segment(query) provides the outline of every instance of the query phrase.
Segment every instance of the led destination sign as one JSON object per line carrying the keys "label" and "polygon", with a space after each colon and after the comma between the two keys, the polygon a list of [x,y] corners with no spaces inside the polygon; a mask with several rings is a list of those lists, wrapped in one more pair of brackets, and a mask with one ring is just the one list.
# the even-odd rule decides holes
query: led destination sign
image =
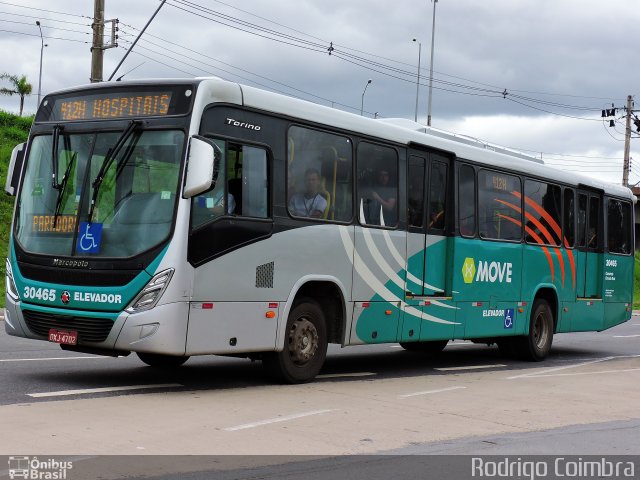
{"label": "led destination sign", "polygon": [[122,118],[148,116],[163,116],[168,114],[172,93],[168,92],[159,92],[157,93],[142,93],[124,94],[114,93],[102,95],[94,95],[79,97],[72,97],[56,101],[54,112],[57,118],[66,121]]}
{"label": "led destination sign", "polygon": [[119,119],[129,119],[145,117],[159,117],[181,115],[189,113],[193,99],[196,85],[148,85],[125,88],[118,87],[110,88],[83,89],[72,93],[54,94],[46,97],[42,103],[36,115],[36,122],[49,121],[101,121]]}

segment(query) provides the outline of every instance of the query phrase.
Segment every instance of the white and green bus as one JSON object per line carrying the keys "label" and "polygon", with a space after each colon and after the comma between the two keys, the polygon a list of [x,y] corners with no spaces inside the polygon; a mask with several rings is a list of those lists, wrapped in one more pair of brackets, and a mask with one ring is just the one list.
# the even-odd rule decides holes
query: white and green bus
{"label": "white and green bus", "polygon": [[5,329],[11,335],[59,343],[66,350],[118,356],[133,352],[151,366],[178,366],[194,355],[232,355],[261,359],[269,372],[284,382],[311,381],[323,367],[328,343],[347,345],[399,342],[405,349],[435,353],[457,338],[497,345],[504,353],[538,361],[546,358],[556,333],[604,330],[630,319],[633,287],[633,196],[629,189],[557,170],[524,155],[423,127],[371,119],[215,78],[104,83],[47,94],[39,107],[27,142],[14,148],[6,188],[16,199],[7,264]]}

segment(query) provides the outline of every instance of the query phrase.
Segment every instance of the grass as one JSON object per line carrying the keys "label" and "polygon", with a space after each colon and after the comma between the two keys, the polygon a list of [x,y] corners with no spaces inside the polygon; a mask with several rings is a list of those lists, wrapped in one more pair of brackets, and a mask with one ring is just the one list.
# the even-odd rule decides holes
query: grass
{"label": "grass", "polygon": [[[0,110],[0,187],[4,189],[7,173],[8,164],[13,148],[18,144],[26,141],[33,120],[33,116],[25,117],[21,117]],[[11,197],[3,193],[0,193],[0,276],[2,277],[0,281],[0,308],[3,308],[5,304],[5,264],[4,260],[7,256],[11,222],[15,197]]]}

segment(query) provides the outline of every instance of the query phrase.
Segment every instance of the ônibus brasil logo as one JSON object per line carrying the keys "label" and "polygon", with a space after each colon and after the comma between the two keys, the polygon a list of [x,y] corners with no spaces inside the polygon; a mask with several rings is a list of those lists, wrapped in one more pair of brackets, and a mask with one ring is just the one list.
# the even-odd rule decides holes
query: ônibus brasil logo
{"label": "\u00f4nibus brasil logo", "polygon": [[70,292],[65,290],[61,293],[61,297],[60,297],[63,304],[68,304],[71,298]]}
{"label": "\u00f4nibus brasil logo", "polygon": [[483,261],[478,261],[476,266],[474,258],[468,257],[464,261],[462,267],[462,273],[464,282],[468,284],[475,282],[480,282],[493,283],[497,282],[502,283],[511,283],[512,279],[512,273],[513,267],[511,262]]}

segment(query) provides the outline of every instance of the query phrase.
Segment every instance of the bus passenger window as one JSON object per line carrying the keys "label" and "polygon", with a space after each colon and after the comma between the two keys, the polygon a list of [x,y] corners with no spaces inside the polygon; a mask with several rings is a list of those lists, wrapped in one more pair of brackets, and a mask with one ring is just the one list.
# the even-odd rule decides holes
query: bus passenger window
{"label": "bus passenger window", "polygon": [[514,241],[520,241],[522,237],[521,188],[521,183],[518,177],[500,172],[485,170],[479,170],[478,175],[478,227],[481,238]]}
{"label": "bus passenger window", "polygon": [[395,149],[389,147],[361,142],[358,146],[357,159],[358,181],[358,207],[360,223],[368,225],[393,227],[397,224],[398,198],[398,158]]}
{"label": "bus passenger window", "polygon": [[560,232],[561,190],[559,186],[543,182],[526,179],[525,184],[525,211],[527,219],[525,227],[525,238],[527,243],[536,244],[559,245],[561,244]]}
{"label": "bus passenger window", "polygon": [[294,217],[323,220],[350,221],[352,216],[352,144],[349,138],[329,133],[292,125],[288,133],[287,203],[289,214]]}
{"label": "bus passenger window", "polygon": [[612,253],[627,255],[631,253],[631,211],[630,204],[626,202],[622,202],[618,200],[609,199],[607,213],[607,231],[608,251]]}
{"label": "bus passenger window", "polygon": [[475,236],[476,229],[475,198],[475,173],[473,167],[466,165],[461,165],[459,169],[458,188],[458,203],[459,225],[460,235],[467,237],[471,237]]}

